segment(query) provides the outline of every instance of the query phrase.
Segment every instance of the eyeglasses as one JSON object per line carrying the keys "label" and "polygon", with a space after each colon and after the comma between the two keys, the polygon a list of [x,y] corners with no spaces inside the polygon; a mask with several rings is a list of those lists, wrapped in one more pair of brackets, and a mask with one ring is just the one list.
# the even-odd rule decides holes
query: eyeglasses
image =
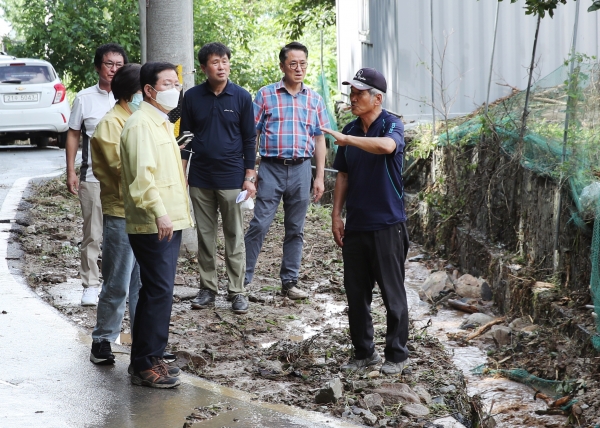
{"label": "eyeglasses", "polygon": [[[175,83],[170,82],[166,82],[161,85],[167,88],[163,90],[169,90],[175,88],[177,91],[181,92],[184,86],[177,82]],[[158,92],[160,92],[154,88],[153,89]]]}
{"label": "eyeglasses", "polygon": [[111,69],[114,67],[116,67],[118,69],[122,67],[123,67],[124,64],[119,62],[118,63],[108,62],[102,62],[102,63],[107,69]]}
{"label": "eyeglasses", "polygon": [[302,70],[306,70],[308,65],[308,63],[306,62],[299,62],[301,63],[295,62],[290,62],[292,63],[288,64],[288,67],[293,70],[297,70],[299,66]]}

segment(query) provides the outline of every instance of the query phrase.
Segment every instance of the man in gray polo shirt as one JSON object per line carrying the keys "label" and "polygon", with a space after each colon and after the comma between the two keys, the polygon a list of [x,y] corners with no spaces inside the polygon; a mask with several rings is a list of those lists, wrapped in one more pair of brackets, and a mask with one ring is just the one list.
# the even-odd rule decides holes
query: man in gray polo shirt
{"label": "man in gray polo shirt", "polygon": [[[66,144],[67,186],[69,192],[79,197],[83,216],[83,240],[81,244],[81,261],[80,274],[84,288],[81,303],[85,306],[96,306],[100,287],[100,272],[97,264],[102,236],[103,223],[100,195],[100,184],[93,174],[91,154],[89,143],[97,125],[102,118],[115,104],[115,100],[111,91],[111,80],[118,69],[129,61],[123,48],[119,44],[109,43],[97,48],[94,59],[94,65],[99,78],[98,83],[79,92],[74,101],[70,118]],[[82,160],[79,179],[75,170],[75,160],[81,137],[82,137]]]}

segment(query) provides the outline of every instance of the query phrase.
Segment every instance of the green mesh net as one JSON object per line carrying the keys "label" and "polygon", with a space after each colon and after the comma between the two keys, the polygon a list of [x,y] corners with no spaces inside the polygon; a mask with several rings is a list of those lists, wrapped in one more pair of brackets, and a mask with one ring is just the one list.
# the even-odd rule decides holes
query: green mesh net
{"label": "green mesh net", "polygon": [[[327,79],[324,73],[320,74],[317,80],[317,86],[316,90],[323,98],[327,109],[327,113],[330,125],[330,129],[337,131],[338,130],[336,121],[334,113],[334,108],[332,99]],[[334,144],[335,139],[332,136],[327,134],[326,137],[328,144],[326,145],[330,148],[334,156],[337,151],[338,146]]]}
{"label": "green mesh net", "polygon": [[576,382],[571,380],[557,381],[549,380],[537,377],[531,374],[527,370],[521,369],[488,369],[484,364],[471,369],[472,374],[494,377],[499,376],[515,381],[528,386],[535,390],[543,393],[556,399],[568,395],[573,392],[577,386]]}
{"label": "green mesh net", "polygon": [[[502,149],[507,153],[518,156],[523,166],[539,174],[563,182],[570,192],[574,207],[571,211],[571,222],[583,229],[588,229],[588,222],[600,218],[600,67],[598,63],[579,62],[569,81],[569,65],[562,66],[536,83],[530,94],[527,130],[521,142],[520,135],[521,118],[525,101],[524,91],[502,100],[489,107],[488,120],[481,114],[439,136],[439,144],[476,144],[480,141],[482,132],[494,132],[500,137]],[[596,314],[600,314],[600,221],[594,221],[591,255],[592,267],[590,286]],[[591,339],[595,349],[600,351],[600,317],[596,317],[597,332]],[[566,111],[569,111],[569,126],[564,145]]]}

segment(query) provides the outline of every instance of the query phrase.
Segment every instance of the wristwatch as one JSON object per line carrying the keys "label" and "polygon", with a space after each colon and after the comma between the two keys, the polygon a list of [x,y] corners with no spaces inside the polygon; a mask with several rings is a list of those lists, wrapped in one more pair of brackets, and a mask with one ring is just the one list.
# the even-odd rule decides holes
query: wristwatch
{"label": "wristwatch", "polygon": [[252,183],[255,183],[256,181],[256,177],[254,176],[250,176],[252,177],[245,177],[244,181],[248,181]]}

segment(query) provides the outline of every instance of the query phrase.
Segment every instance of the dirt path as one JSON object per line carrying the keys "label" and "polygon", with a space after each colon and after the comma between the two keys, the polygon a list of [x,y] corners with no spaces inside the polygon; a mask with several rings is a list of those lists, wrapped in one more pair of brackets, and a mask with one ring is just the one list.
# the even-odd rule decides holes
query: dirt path
{"label": "dirt path", "polygon": [[[312,294],[307,301],[294,302],[276,294],[280,286],[278,275],[283,231],[282,212],[278,213],[267,237],[257,265],[255,281],[249,286],[250,311],[245,315],[234,315],[226,299],[226,281],[222,241],[218,245],[220,290],[215,309],[191,311],[189,301],[197,290],[197,261],[193,253],[180,256],[168,347],[179,355],[177,363],[186,370],[217,383],[253,393],[257,400],[293,405],[372,426],[422,426],[441,417],[452,415],[466,426],[472,426],[472,409],[462,373],[455,367],[439,342],[423,330],[411,329],[409,345],[412,363],[401,377],[385,377],[378,372],[343,374],[338,369],[350,356],[350,345],[347,327],[347,310],[343,286],[341,253],[331,238],[329,209],[311,205],[307,218],[300,284]],[[95,324],[95,308],[61,305],[52,290],[62,286],[78,289],[79,248],[81,237],[81,220],[78,200],[66,193],[62,179],[54,179],[34,188],[32,195],[21,207],[21,217],[15,230],[15,239],[24,251],[21,268],[29,284],[46,300],[90,333]],[[375,294],[372,307],[377,347],[382,354],[385,338],[385,311],[380,294]],[[191,416],[190,423],[210,416],[209,410]],[[128,314],[122,331],[128,334]]]}

